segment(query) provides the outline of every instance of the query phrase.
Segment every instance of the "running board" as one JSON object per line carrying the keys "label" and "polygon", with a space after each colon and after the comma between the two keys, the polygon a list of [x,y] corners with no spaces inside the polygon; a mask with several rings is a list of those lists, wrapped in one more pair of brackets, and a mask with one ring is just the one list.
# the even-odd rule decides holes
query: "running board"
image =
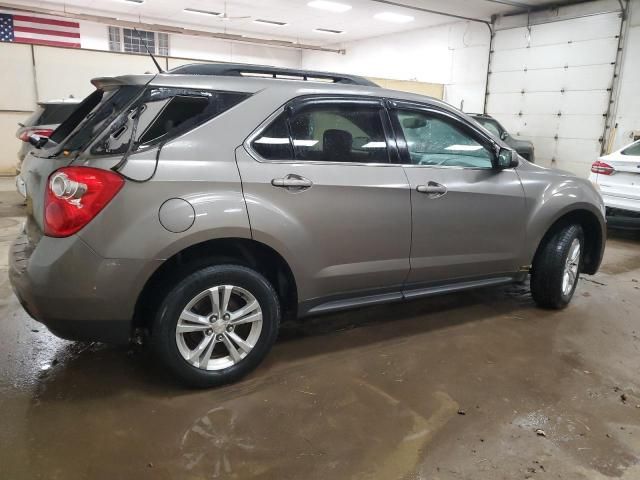
{"label": "running board", "polygon": [[335,300],[320,304],[313,307],[305,312],[301,313],[301,316],[321,314],[350,309],[370,306],[405,300],[410,300],[418,298],[485,287],[502,285],[515,282],[517,279],[511,276],[470,281],[452,284],[427,287],[410,290],[392,292]]}
{"label": "running board", "polygon": [[403,292],[403,297],[408,300],[416,298],[461,291],[471,289],[508,284],[514,282],[514,277],[496,277],[496,278],[477,280],[446,285],[429,287],[406,291]]}

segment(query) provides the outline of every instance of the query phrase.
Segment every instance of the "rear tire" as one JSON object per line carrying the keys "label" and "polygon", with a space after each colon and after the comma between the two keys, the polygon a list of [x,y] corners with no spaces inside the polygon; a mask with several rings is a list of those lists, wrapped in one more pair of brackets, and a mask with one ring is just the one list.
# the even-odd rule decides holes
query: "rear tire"
{"label": "rear tire", "polygon": [[179,379],[189,386],[201,388],[212,387],[236,381],[257,367],[266,356],[276,339],[281,314],[277,293],[264,277],[252,269],[236,265],[218,265],[204,268],[188,275],[170,291],[160,306],[155,316],[151,337],[152,346],[159,357]]}
{"label": "rear tire", "polygon": [[554,309],[561,309],[566,307],[572,298],[578,283],[584,248],[584,235],[581,227],[575,223],[560,228],[548,237],[537,253],[533,263],[530,284],[532,296],[537,305],[543,308]]}

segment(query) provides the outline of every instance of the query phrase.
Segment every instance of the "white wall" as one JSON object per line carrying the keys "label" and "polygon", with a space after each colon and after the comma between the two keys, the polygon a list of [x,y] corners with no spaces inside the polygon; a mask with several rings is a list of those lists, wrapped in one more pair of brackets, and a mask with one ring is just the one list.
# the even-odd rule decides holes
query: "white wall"
{"label": "white wall", "polygon": [[445,84],[445,94],[444,99],[453,105],[468,112],[482,112],[483,108],[490,36],[487,26],[473,22],[457,22],[444,25],[346,43],[339,45],[347,50],[346,55],[337,55],[325,52],[304,51],[302,58],[303,68],[323,70],[402,80],[412,80]]}
{"label": "white wall", "polygon": [[614,142],[610,149],[613,151],[618,149],[632,141],[632,132],[640,132],[640,0],[631,0],[630,7],[629,29],[624,47],[622,69],[620,77],[620,84],[619,95],[616,106],[617,110],[614,124],[618,124]]}
{"label": "white wall", "polygon": [[[234,42],[215,38],[169,34],[169,53],[173,57],[244,63],[256,63],[295,68],[300,68],[302,55],[300,50],[295,49]],[[108,50],[108,26],[104,24],[85,21],[80,21],[81,45],[83,49]]]}

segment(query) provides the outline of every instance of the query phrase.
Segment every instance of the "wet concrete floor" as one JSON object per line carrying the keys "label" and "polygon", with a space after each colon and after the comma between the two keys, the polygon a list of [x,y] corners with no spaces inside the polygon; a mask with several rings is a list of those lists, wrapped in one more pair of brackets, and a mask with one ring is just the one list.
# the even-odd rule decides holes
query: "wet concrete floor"
{"label": "wet concrete floor", "polygon": [[20,226],[22,209],[9,181],[1,181],[0,200],[0,480],[8,479],[391,479],[640,479],[640,235],[611,232],[601,273],[582,279],[571,307],[558,313],[536,309],[526,286],[482,290],[338,314],[284,326],[279,340],[265,363],[241,383],[213,390],[195,391],[182,388],[168,377],[145,350],[61,341],[26,315],[13,295],[7,280],[6,248]]}

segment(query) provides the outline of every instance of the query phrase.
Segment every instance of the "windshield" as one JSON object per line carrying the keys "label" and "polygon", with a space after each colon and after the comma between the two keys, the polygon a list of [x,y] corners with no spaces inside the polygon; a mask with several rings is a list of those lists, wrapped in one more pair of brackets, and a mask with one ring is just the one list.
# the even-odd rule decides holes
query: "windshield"
{"label": "windshield", "polygon": [[51,140],[61,147],[57,150],[64,149],[71,152],[82,150],[96,135],[102,131],[117,114],[121,111],[142,91],[143,87],[139,86],[124,86],[115,89],[105,90],[96,90],[81,102],[78,107],[52,134]]}
{"label": "windshield", "polygon": [[474,117],[481,125],[491,133],[500,139],[503,132],[503,130],[500,125],[497,121],[489,118],[483,117]]}

